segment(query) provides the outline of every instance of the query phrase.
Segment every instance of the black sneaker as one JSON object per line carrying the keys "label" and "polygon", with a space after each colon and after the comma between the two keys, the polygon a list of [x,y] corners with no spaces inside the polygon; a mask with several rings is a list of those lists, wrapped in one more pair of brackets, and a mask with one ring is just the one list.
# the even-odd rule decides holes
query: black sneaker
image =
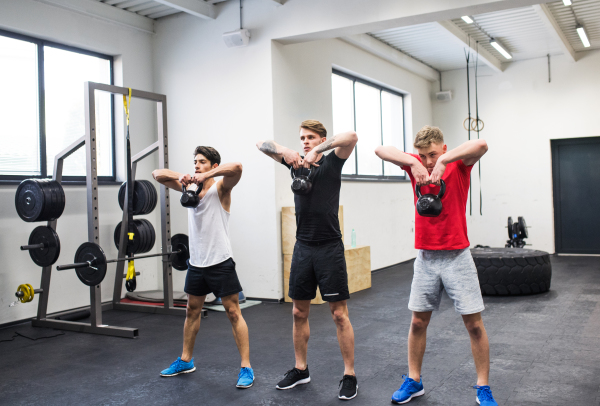
{"label": "black sneaker", "polygon": [[352,399],[357,396],[357,392],[358,386],[356,377],[351,375],[344,375],[342,380],[340,382],[340,386],[341,388],[339,394],[339,399],[344,400],[348,400]]}
{"label": "black sneaker", "polygon": [[283,390],[290,389],[298,385],[303,384],[309,383],[311,379],[309,374],[308,367],[304,370],[301,370],[294,368],[286,372],[284,379],[279,382],[276,386],[277,389]]}

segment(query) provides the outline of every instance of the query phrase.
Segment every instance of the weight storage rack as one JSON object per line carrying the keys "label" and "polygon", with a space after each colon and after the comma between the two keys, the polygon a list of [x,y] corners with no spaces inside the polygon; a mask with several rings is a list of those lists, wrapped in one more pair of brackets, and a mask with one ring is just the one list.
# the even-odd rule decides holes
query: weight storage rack
{"label": "weight storage rack", "polygon": [[[121,302],[125,261],[117,262],[113,297],[112,302],[102,305],[100,284],[90,287],[90,323],[76,322],[55,319],[47,317],[47,308],[52,266],[42,267],[41,288],[37,315],[32,321],[32,326],[131,338],[138,337],[138,328],[111,326],[102,323],[102,311],[111,309],[173,315],[185,315],[186,308],[173,306],[172,267],[168,259],[162,257],[164,305],[158,306]],[[63,160],[86,145],[86,171],[88,242],[99,244],[99,211],[97,167],[95,100],[95,91],[102,91],[112,94],[129,95],[129,88],[86,81],[84,86],[85,102],[85,118],[86,134],[55,156],[53,180],[62,183]],[[137,163],[157,151],[159,152],[159,169],[168,169],[168,144],[166,95],[131,89],[131,97],[157,102],[158,140],[132,157],[132,180],[134,179]],[[168,252],[171,246],[170,219],[170,204],[168,188],[161,184],[160,188],[161,232],[161,252]],[[121,230],[118,258],[125,258],[126,240],[128,225],[128,199],[125,199]],[[57,220],[47,222],[49,227],[56,231]],[[203,309],[202,316],[206,317],[207,311]],[[127,184],[127,188],[135,186]]]}

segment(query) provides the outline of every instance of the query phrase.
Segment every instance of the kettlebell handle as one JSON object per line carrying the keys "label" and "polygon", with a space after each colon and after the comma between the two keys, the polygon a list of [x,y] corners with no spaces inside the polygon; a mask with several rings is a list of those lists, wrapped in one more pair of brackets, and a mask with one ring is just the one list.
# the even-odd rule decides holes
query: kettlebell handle
{"label": "kettlebell handle", "polygon": [[[440,190],[437,195],[437,198],[441,199],[444,196],[446,188],[446,184],[445,184],[444,180],[440,180]],[[420,189],[420,185],[417,185],[416,188],[416,192],[417,198],[421,198],[422,195]]]}
{"label": "kettlebell handle", "polygon": [[[203,184],[199,184],[195,192],[194,191],[195,195],[199,195],[203,187]],[[186,189],[185,185],[182,184],[182,193],[186,193]]]}
{"label": "kettlebell handle", "polygon": [[[290,167],[291,174],[293,179],[296,179],[294,167],[293,169],[293,166]],[[309,168],[309,172],[307,176],[309,179],[311,174],[312,169],[312,168],[313,167]]]}

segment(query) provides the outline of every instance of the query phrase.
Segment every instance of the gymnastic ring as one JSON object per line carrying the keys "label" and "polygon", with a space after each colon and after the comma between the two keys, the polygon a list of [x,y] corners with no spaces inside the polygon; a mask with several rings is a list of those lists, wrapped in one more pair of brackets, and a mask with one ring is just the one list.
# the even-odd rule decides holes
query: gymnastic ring
{"label": "gymnastic ring", "polygon": [[[471,122],[471,130],[474,131],[482,131],[484,128],[484,124],[483,120],[479,119],[476,119]],[[478,128],[480,124],[481,124],[481,128]]]}
{"label": "gymnastic ring", "polygon": [[468,119],[469,121],[469,127],[473,126],[472,125],[472,122],[473,118],[469,116],[470,117],[465,118],[465,120],[463,122],[463,127],[466,131],[470,131],[469,130],[465,124],[467,121]]}

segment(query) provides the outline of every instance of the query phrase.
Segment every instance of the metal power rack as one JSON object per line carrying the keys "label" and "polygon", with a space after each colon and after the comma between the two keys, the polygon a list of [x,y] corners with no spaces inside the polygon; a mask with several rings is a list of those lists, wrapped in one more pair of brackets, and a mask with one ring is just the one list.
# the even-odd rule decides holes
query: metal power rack
{"label": "metal power rack", "polygon": [[[47,309],[51,272],[51,266],[44,267],[42,271],[41,286],[37,317],[32,322],[33,326],[122,337],[133,338],[138,337],[138,328],[110,326],[102,323],[102,311],[111,309],[175,315],[185,315],[186,308],[173,306],[172,268],[168,258],[162,258],[164,305],[159,306],[130,303],[121,303],[125,261],[117,262],[113,298],[112,303],[101,305],[101,285],[90,286],[90,309],[91,319],[90,323],[76,322],[55,319],[47,317]],[[85,82],[85,93],[86,134],[55,156],[53,179],[61,184],[62,178],[63,160],[85,145],[86,147],[86,173],[88,228],[88,241],[99,244],[99,227],[97,161],[95,119],[95,91],[101,91],[113,94],[129,95],[129,88],[115,86],[92,82]],[[168,169],[168,147],[166,95],[131,89],[131,97],[157,102],[158,140],[132,157],[132,179],[134,179],[137,163],[156,151],[159,151],[159,169]],[[171,243],[169,190],[162,184],[160,190],[161,232],[161,252],[168,252]],[[125,258],[125,244],[128,225],[128,202],[125,198],[123,213],[118,258]],[[57,220],[47,222],[49,227],[56,230]],[[206,318],[206,309],[201,314]]]}

